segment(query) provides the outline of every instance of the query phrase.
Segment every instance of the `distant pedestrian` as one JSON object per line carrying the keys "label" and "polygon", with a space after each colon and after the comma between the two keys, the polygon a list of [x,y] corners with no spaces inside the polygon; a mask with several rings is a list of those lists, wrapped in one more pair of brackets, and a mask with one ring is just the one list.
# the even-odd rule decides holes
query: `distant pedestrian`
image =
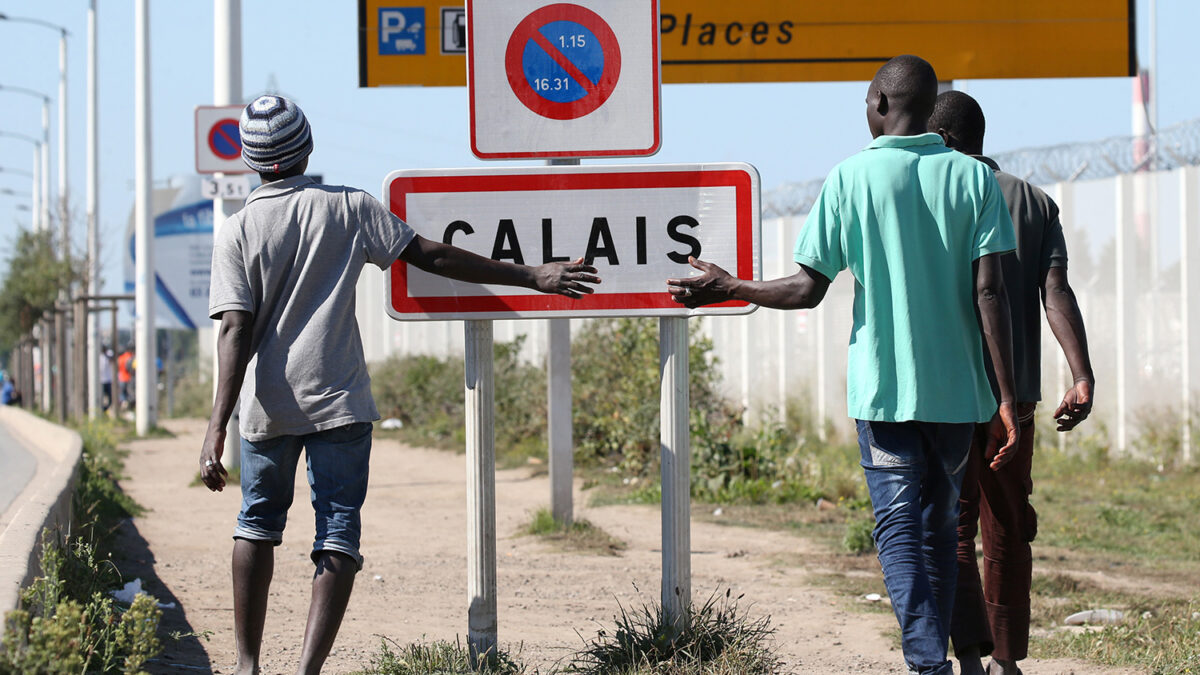
{"label": "distant pedestrian", "polygon": [[307,625],[297,673],[318,674],[335,640],[362,558],[360,554],[360,510],[366,495],[372,421],[380,419],[373,400],[355,313],[355,286],[366,262],[385,270],[398,258],[424,271],[468,282],[513,285],[576,298],[593,290],[586,284],[599,282],[594,268],[579,261],[530,267],[495,261],[420,236],[367,193],[349,187],[319,185],[304,175],[313,143],[309,123],[297,105],[279,96],[261,96],[246,107],[239,121],[244,161],[263,181],[221,229],[214,246],[209,315],[221,321],[218,344],[219,375],[216,398],[200,457],[202,481],[213,491],[224,488],[226,472],[221,462],[227,424],[241,389],[241,510],[234,535],[233,566],[234,622],[240,675],[257,674],[275,547],[281,543],[301,448],[305,451],[317,532],[311,555],[316,566]]}
{"label": "distant pedestrian", "polygon": [[132,383],[134,372],[134,363],[136,356],[134,344],[130,343],[127,346],[125,351],[119,356],[117,361],[118,373],[118,383],[120,391],[120,406],[131,407],[133,396],[133,388]]}
{"label": "distant pedestrian", "polygon": [[101,402],[102,410],[107,412],[113,401],[113,374],[112,361],[113,353],[111,348],[106,345],[102,350],[99,361],[99,373],[101,385]]}
{"label": "distant pedestrian", "polygon": [[19,405],[21,402],[21,393],[15,388],[15,383],[6,371],[0,371],[0,404],[5,405]]}
{"label": "distant pedestrian", "polygon": [[[849,414],[856,419],[861,458],[876,519],[874,536],[892,606],[899,623],[904,657],[909,670],[924,675],[951,675],[954,669],[946,657],[956,572],[956,525],[959,490],[975,424],[989,420],[996,466],[1008,460],[1018,437],[1012,385],[1009,316],[1000,269],[1000,256],[1016,247],[1011,222],[994,176],[985,166],[949,149],[925,127],[937,94],[937,78],[930,64],[916,56],[898,56],[881,67],[867,90],[867,119],[874,141],[863,151],[839,164],[828,176],[798,238],[793,256],[800,270],[790,277],[764,282],[737,279],[711,263],[692,261],[702,276],[667,281],[675,300],[689,307],[736,299],[780,309],[812,308],[822,300],[833,277],[848,267],[856,282],[847,381]],[[984,368],[984,342],[995,363],[1001,394],[998,408]]]}
{"label": "distant pedestrian", "polygon": [[[1021,440],[1012,460],[1000,468],[986,470],[986,430],[977,428],[962,487],[958,533],[959,576],[951,634],[962,675],[1019,675],[1017,662],[1027,657],[1030,624],[1031,546],[1037,531],[1036,513],[1028,500],[1033,488],[1031,474],[1034,443],[1034,413],[1041,396],[1041,341],[1039,301],[1044,304],[1046,317],[1075,378],[1054,414],[1060,431],[1068,431],[1086,419],[1092,407],[1094,380],[1081,312],[1067,278],[1067,249],[1056,203],[1042,190],[1002,170],[995,161],[983,155],[985,116],[977,101],[963,92],[949,91],[939,95],[928,127],[943,137],[947,146],[977,159],[994,171],[1012,218],[1018,243],[1015,253],[1002,257],[1001,267],[1010,302],[1017,409]],[[981,528],[985,566],[982,582],[976,559],[976,534]],[[994,658],[985,671],[980,658],[989,654]]]}

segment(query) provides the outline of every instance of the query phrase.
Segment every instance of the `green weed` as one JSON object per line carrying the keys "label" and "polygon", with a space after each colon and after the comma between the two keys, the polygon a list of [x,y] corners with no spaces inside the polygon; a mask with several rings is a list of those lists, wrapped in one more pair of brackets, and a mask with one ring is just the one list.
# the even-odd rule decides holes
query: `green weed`
{"label": "green weed", "polygon": [[768,641],[774,633],[769,617],[748,618],[738,604],[741,596],[734,598],[727,592],[711,596],[702,606],[688,608],[679,627],[671,622],[657,603],[645,604],[637,610],[628,610],[620,605],[613,629],[601,629],[569,663],[568,672],[602,675],[767,675],[779,672],[780,665]]}
{"label": "green weed", "polygon": [[388,638],[382,638],[379,652],[372,658],[370,667],[357,675],[463,675],[479,673],[488,673],[498,675],[521,675],[526,672],[525,667],[504,652],[493,653],[476,668],[472,666],[469,651],[458,641],[453,643],[442,641],[401,645]]}

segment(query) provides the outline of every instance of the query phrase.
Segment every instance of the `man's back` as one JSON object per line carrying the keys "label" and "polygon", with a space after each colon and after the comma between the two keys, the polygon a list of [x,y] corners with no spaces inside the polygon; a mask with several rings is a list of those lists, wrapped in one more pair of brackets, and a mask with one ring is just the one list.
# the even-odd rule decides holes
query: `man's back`
{"label": "man's back", "polygon": [[1014,371],[1017,401],[1032,402],[1041,400],[1040,382],[1041,346],[1041,288],[1046,274],[1051,267],[1067,267],[1067,249],[1057,206],[1044,191],[1013,175],[1003,171],[989,157],[975,157],[993,169],[1012,218],[1017,241],[1016,254],[1002,257],[1002,266],[1005,284],[1008,291],[1012,323]]}
{"label": "man's back", "polygon": [[916,136],[880,136],[868,148],[838,165],[828,179],[797,243],[795,260],[831,278],[842,268],[849,268],[857,281],[847,380],[849,415],[857,419],[881,421],[979,422],[989,419],[996,406],[984,373],[982,350],[974,307],[972,262],[980,256],[1013,248],[1011,224],[994,178],[985,167],[945,147],[936,133]]}
{"label": "man's back", "polygon": [[412,231],[369,195],[351,188],[318,185],[301,175],[265,184],[253,191],[244,208],[223,226],[214,249],[211,316],[233,309],[253,314],[252,356],[243,390],[242,436],[252,441],[283,435],[299,435],[377,418],[355,317],[355,286],[365,262],[384,268],[392,263],[411,239]]}

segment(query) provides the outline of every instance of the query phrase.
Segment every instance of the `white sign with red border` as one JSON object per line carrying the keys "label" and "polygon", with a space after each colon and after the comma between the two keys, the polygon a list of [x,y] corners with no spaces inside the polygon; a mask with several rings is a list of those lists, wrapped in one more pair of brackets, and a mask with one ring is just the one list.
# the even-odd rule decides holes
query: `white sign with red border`
{"label": "white sign with red border", "polygon": [[382,185],[385,205],[427,239],[446,242],[489,258],[532,265],[583,258],[596,267],[603,282],[580,300],[518,288],[464,283],[433,275],[397,260],[387,275],[387,313],[398,320],[557,318],[611,316],[685,316],[752,313],[756,306],[738,301],[689,310],[671,300],[665,279],[699,274],[687,261],[689,254],[715,263],[743,279],[761,279],[760,192],[758,172],[745,163],[702,164],[609,166],[558,166],[493,169],[414,170],[391,172]]}
{"label": "white sign with red border", "polygon": [[471,147],[475,155],[484,159],[650,156],[657,152],[661,143],[660,108],[659,0],[574,0],[570,2],[548,2],[544,0],[467,0],[468,72]]}
{"label": "white sign with red border", "polygon": [[241,142],[238,128],[240,117],[244,106],[197,106],[195,110],[196,154],[196,172],[201,173],[248,173],[252,171],[246,166],[241,157]]}

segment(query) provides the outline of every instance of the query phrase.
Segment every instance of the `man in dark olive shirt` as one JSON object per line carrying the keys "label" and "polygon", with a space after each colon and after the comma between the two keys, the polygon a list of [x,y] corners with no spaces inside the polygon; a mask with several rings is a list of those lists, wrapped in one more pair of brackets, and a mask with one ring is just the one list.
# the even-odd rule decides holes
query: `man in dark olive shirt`
{"label": "man in dark olive shirt", "polygon": [[[1004,171],[992,160],[982,154],[985,120],[979,104],[964,92],[948,91],[938,96],[928,129],[942,136],[946,145],[978,159],[994,171],[1015,227],[1017,251],[1002,258],[1001,267],[1010,302],[1017,413],[1021,424],[1019,448],[1014,459],[997,469],[985,468],[984,430],[978,430],[965,474],[960,499],[958,562],[959,570],[951,634],[962,675],[1021,673],[1016,663],[1027,656],[1030,617],[1031,543],[1036,534],[1036,514],[1029,502],[1036,402],[1040,399],[1040,341],[1039,294],[1051,327],[1066,356],[1075,380],[1055,412],[1059,431],[1069,431],[1087,417],[1091,408],[1094,382],[1081,313],[1067,279],[1067,253],[1057,206],[1042,190]],[[975,535],[980,526],[983,532],[984,576],[982,585],[975,555]],[[994,659],[984,670],[981,657],[990,653]]]}

